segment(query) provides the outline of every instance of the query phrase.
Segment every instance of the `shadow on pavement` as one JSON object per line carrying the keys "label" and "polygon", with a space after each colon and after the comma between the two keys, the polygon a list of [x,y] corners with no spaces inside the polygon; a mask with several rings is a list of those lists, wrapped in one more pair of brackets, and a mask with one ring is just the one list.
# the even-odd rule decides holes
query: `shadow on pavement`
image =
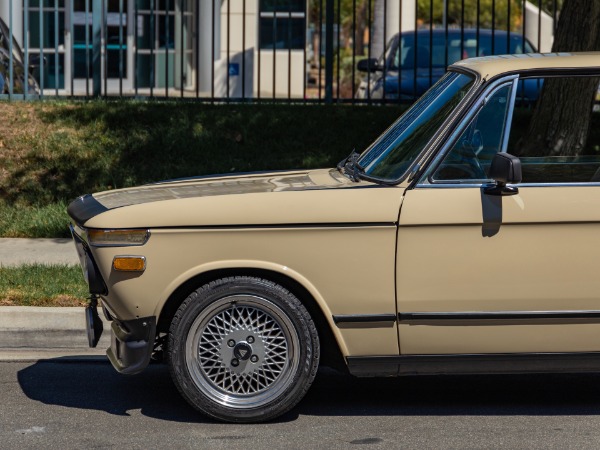
{"label": "shadow on pavement", "polygon": [[207,421],[204,417],[193,409],[179,394],[171,379],[166,365],[152,365],[140,374],[132,376],[118,374],[109,363],[104,361],[86,362],[57,358],[38,362],[18,372],[18,380],[23,392],[31,399],[47,404],[86,410],[97,410],[116,415],[128,416],[130,410],[140,410],[146,416],[170,421],[199,423]]}
{"label": "shadow on pavement", "polygon": [[537,416],[570,415],[596,415],[600,413],[600,374],[554,374],[451,376],[414,376],[395,378],[356,378],[333,372],[328,372],[318,377],[305,398],[296,409],[299,414],[325,416],[457,416],[463,415],[490,416],[533,415]]}
{"label": "shadow on pavement", "polygon": [[[513,415],[595,415],[600,413],[600,375],[595,374],[455,376],[431,376],[392,378],[359,379],[327,369],[320,371],[306,397],[289,413],[279,418],[276,422],[295,421],[299,415],[318,416],[449,416],[472,415],[506,416]],[[142,373],[134,376],[119,375],[108,362],[68,361],[57,358],[36,363],[18,372],[18,379],[23,392],[31,399],[47,404],[86,410],[99,410],[110,414],[127,416],[129,410],[139,410],[148,417],[177,422],[199,423],[209,421],[191,407],[179,394],[171,379],[166,365],[152,365]]]}

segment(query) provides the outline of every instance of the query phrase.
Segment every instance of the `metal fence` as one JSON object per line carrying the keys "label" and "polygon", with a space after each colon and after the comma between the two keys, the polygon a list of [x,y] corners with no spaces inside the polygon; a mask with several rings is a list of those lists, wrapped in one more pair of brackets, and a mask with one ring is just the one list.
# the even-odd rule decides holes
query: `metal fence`
{"label": "metal fence", "polygon": [[355,103],[413,101],[443,74],[447,65],[465,57],[550,50],[562,0],[154,0],[1,0],[0,8],[0,96],[5,98],[82,97],[183,98],[212,101],[350,102]]}

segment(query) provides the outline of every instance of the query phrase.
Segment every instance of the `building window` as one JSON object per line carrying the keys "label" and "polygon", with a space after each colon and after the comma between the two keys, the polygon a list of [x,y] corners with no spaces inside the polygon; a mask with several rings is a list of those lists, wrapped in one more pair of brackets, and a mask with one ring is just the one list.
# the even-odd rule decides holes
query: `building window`
{"label": "building window", "polygon": [[300,50],[304,50],[305,46],[306,26],[306,0],[260,0],[260,24],[259,43],[261,49]]}
{"label": "building window", "polygon": [[[64,89],[65,44],[64,40],[65,16],[65,4],[64,0],[57,1],[53,0],[45,0],[41,2],[37,0],[30,0],[28,9],[29,19],[29,55],[40,57],[44,52],[43,78],[44,82],[42,88],[47,89]],[[33,75],[41,86],[42,74],[40,65],[33,70]]]}
{"label": "building window", "polygon": [[[104,74],[108,78],[127,78],[127,5],[125,1],[111,0],[105,3],[106,8],[103,19],[107,27],[103,31],[106,57],[103,61],[106,66]],[[92,63],[93,41],[92,18],[93,14],[92,3],[88,0],[73,0],[73,28],[74,32],[73,53],[73,72],[75,78],[91,78],[93,71]]]}
{"label": "building window", "polygon": [[193,62],[193,48],[194,2],[189,0],[136,0],[137,16],[135,34],[137,38],[137,75],[136,82],[138,88],[166,88],[186,86],[192,86],[191,69]]}

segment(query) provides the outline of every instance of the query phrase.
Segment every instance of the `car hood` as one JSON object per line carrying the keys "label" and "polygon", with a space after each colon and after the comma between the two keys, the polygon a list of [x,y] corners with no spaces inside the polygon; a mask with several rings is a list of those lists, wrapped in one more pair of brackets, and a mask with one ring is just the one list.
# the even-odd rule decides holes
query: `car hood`
{"label": "car hood", "polygon": [[78,225],[90,228],[186,227],[324,223],[396,222],[403,189],[382,186],[367,182],[352,182],[334,169],[321,169],[311,171],[273,172],[191,178],[168,181],[132,188],[108,191],[80,197],[69,205],[68,213]]}

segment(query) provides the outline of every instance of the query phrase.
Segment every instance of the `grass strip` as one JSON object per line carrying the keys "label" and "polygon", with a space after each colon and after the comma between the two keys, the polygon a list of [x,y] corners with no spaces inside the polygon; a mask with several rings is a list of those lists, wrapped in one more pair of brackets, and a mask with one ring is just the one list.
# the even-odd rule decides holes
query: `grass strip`
{"label": "grass strip", "polygon": [[0,306],[83,306],[87,304],[86,299],[89,294],[79,266],[30,264],[16,267],[0,267]]}
{"label": "grass strip", "polygon": [[61,201],[39,206],[12,204],[0,200],[0,237],[17,238],[46,238],[71,237],[68,229],[69,219],[66,213],[67,202]]}

